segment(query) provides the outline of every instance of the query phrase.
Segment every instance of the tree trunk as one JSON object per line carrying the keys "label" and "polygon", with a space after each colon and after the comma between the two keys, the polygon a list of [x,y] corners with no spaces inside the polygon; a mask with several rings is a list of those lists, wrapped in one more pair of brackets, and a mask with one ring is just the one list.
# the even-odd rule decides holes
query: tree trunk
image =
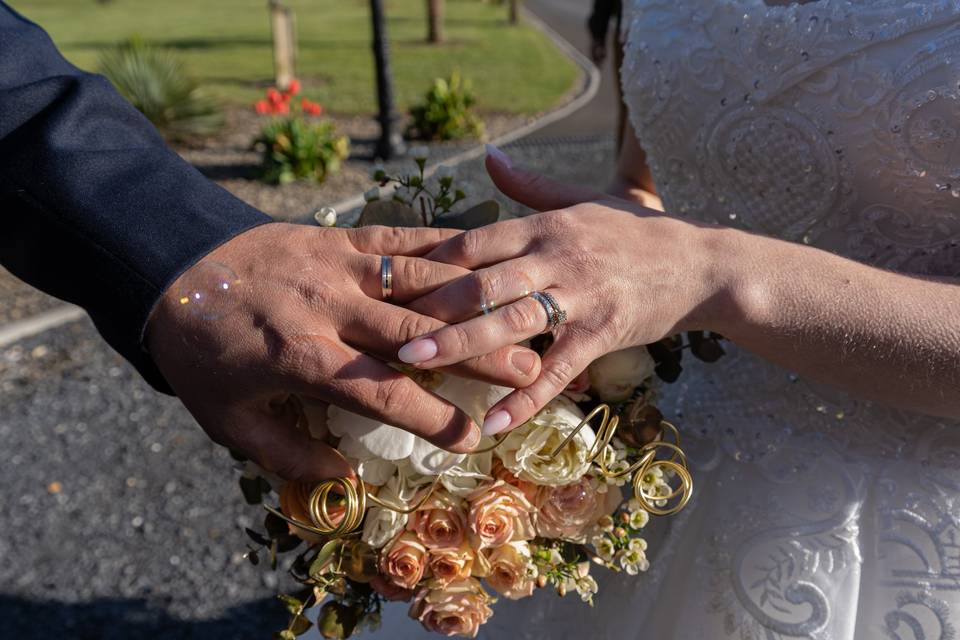
{"label": "tree trunk", "polygon": [[519,20],[519,8],[520,0],[509,0],[509,23],[513,25],[518,24]]}
{"label": "tree trunk", "polygon": [[428,42],[433,43],[439,43],[443,41],[443,20],[444,0],[427,0],[428,32]]}
{"label": "tree trunk", "polygon": [[273,40],[273,48],[275,83],[278,89],[286,90],[292,80],[296,78],[296,59],[297,49],[295,19],[293,11],[278,0],[270,0],[268,4],[271,16],[271,28]]}

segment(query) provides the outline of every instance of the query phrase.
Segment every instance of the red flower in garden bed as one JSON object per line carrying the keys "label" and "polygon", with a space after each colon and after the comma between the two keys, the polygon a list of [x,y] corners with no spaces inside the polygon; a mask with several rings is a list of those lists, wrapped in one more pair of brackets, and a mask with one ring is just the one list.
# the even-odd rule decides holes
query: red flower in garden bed
{"label": "red flower in garden bed", "polygon": [[[266,92],[265,98],[255,102],[254,107],[257,113],[262,115],[279,114],[289,114],[292,110],[292,98],[300,92],[301,84],[299,80],[293,79],[285,90],[281,91],[274,87],[269,88]],[[322,114],[323,110],[321,105],[304,97],[299,102],[299,111],[305,115],[318,116]]]}

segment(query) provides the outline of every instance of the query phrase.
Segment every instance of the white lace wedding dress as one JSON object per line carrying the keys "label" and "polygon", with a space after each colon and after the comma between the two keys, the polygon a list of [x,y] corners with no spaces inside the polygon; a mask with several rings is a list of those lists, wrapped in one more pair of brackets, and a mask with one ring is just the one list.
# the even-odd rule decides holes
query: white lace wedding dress
{"label": "white lace wedding dress", "polygon": [[[952,640],[960,627],[960,424],[853,399],[734,350],[716,365],[689,364],[681,383],[664,389],[669,410],[687,437],[695,465],[696,497],[680,516],[651,524],[652,570],[639,578],[617,575],[604,579],[594,609],[545,590],[522,602],[500,601],[480,636],[492,638],[732,639]],[[960,277],[960,1],[823,0],[770,8],[760,0],[634,0],[626,4],[627,45],[623,83],[631,114],[668,212],[814,245],[861,261],[904,272]],[[403,610],[392,609],[385,617],[387,637],[418,637],[416,623],[402,623]]]}

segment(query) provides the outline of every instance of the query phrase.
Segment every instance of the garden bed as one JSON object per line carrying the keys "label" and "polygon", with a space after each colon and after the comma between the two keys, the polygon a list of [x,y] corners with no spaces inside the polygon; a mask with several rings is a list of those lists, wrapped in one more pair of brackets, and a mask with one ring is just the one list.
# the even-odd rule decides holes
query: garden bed
{"label": "garden bed", "polygon": [[[358,195],[371,188],[372,151],[379,132],[379,126],[371,116],[361,117],[337,116],[330,118],[335,122],[339,132],[351,138],[351,155],[338,172],[319,185],[304,180],[285,185],[265,184],[256,178],[261,156],[249,146],[267,117],[255,114],[251,109],[232,108],[227,111],[227,124],[220,135],[194,146],[178,148],[178,152],[207,176],[251,205],[281,220],[302,220],[306,215],[322,207]],[[488,138],[494,138],[519,127],[531,120],[530,115],[482,114]],[[428,146],[432,163],[480,143],[475,140],[435,143],[409,142],[410,146]],[[400,158],[390,164],[409,163],[410,159]],[[406,120],[401,120],[398,126],[402,130]]]}

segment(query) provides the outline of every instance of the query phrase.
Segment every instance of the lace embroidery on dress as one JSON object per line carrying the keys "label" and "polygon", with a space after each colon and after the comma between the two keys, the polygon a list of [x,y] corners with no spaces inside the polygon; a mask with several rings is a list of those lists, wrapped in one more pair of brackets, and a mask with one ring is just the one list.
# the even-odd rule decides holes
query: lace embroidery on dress
{"label": "lace embroidery on dress", "polygon": [[[834,0],[770,7],[757,0],[635,0],[627,11],[623,85],[633,121],[667,211],[808,244],[875,265],[916,274],[960,276],[960,1]],[[671,577],[671,567],[646,590],[650,601],[662,590],[684,605],[681,622],[640,603],[651,629],[672,637],[774,638],[954,638],[960,597],[960,425],[859,400],[802,379],[733,348],[731,356],[705,368],[691,362],[679,386],[664,389],[680,425],[724,455],[700,470],[700,484],[717,481],[737,488],[733,495],[703,492],[693,504],[706,544],[697,545],[676,525],[665,541],[664,565],[687,553],[696,558],[690,578]]]}

